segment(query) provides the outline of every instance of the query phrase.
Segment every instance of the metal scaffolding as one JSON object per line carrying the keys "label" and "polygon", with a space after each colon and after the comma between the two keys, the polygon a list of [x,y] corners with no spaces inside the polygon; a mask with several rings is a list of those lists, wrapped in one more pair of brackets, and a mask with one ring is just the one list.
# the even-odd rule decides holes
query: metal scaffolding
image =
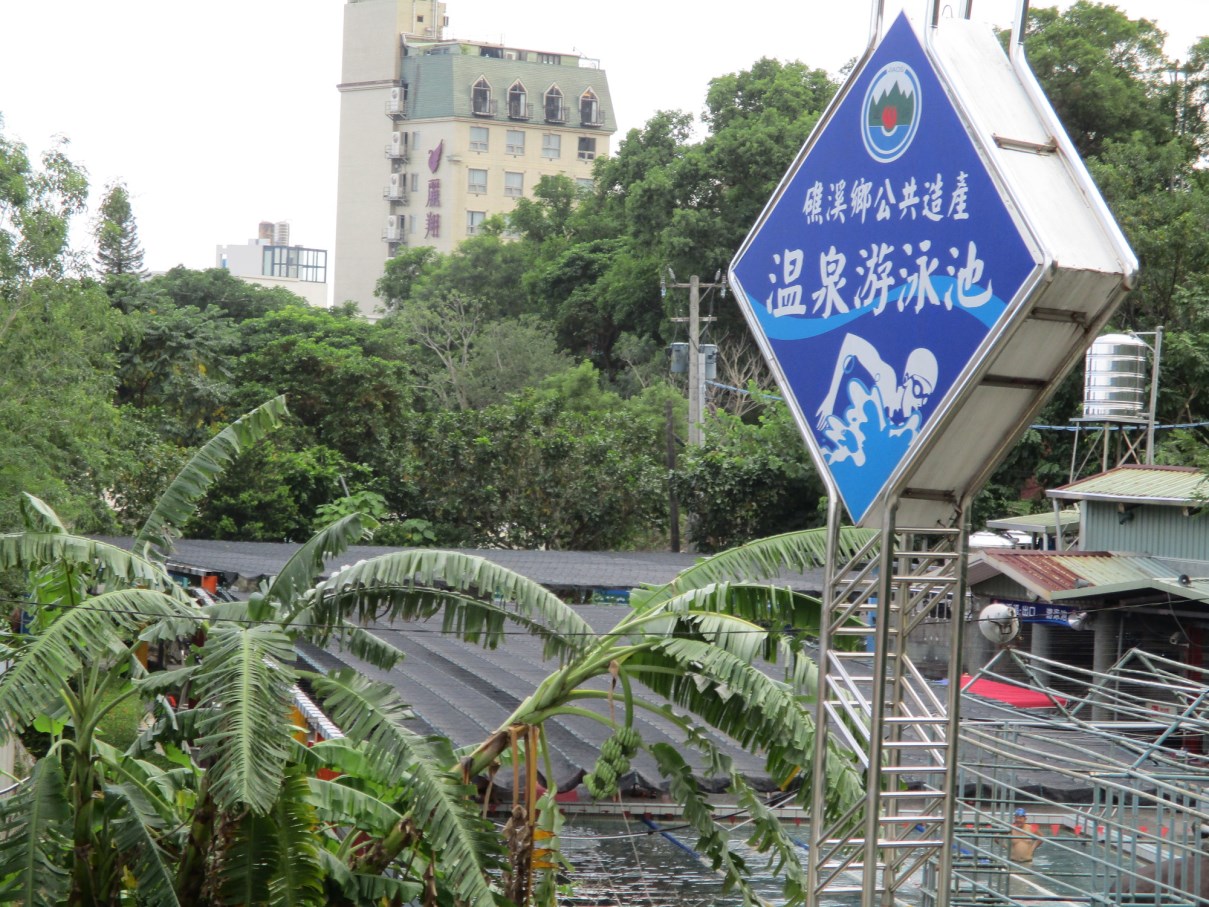
{"label": "metal scaffolding", "polygon": [[[906,647],[911,636],[927,618],[953,614],[953,603],[964,601],[965,532],[960,528],[902,529],[894,525],[895,508],[888,508],[882,533],[845,564],[828,557],[824,607],[828,617],[821,634],[815,775],[816,779],[808,872],[812,895],[859,894],[861,905],[893,904],[903,889],[919,887],[918,877],[929,863],[946,879],[950,872],[954,814],[954,770],[958,683],[954,677],[943,700],[913,665]],[[826,783],[826,751],[830,742],[853,751],[865,767],[868,780],[865,799],[832,821],[822,821]],[[961,620],[954,621],[949,665],[960,670]],[[831,554],[838,550],[839,514],[831,514]]]}
{"label": "metal scaffolding", "polygon": [[[877,556],[873,544],[837,574],[828,642],[821,656],[828,667],[819,702],[820,737],[855,750],[869,770],[868,794],[859,808],[834,822],[813,822],[810,877],[815,900],[846,893],[860,905],[920,904],[924,907],[995,907],[999,905],[1207,905],[1209,894],[1209,671],[1138,650],[1130,651],[1106,671],[1088,670],[1005,647],[963,686],[984,678],[1044,693],[1053,707],[1026,709],[962,693],[957,680],[946,691],[962,705],[961,716],[911,664],[904,642],[928,615],[943,621],[951,601],[942,590],[949,575],[956,590],[963,582],[944,557],[961,535],[897,533],[893,557]],[[1012,845],[1017,838],[1040,844],[1036,859],[1013,858]],[[958,607],[953,610],[953,653],[960,652],[960,626],[968,620]],[[853,651],[847,640],[876,638],[874,651]],[[890,606],[879,607],[876,599],[888,585],[895,591]]]}

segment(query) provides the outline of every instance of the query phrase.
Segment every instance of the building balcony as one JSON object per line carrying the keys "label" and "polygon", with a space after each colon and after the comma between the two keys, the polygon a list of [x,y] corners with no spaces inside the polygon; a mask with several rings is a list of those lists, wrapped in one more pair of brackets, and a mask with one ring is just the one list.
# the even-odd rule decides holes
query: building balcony
{"label": "building balcony", "polygon": [[548,123],[566,123],[568,118],[568,112],[566,106],[547,104],[544,109],[545,115],[544,119]]}
{"label": "building balcony", "polygon": [[527,121],[531,119],[530,108],[524,101],[518,102],[513,101],[509,103],[508,114],[508,118],[512,120]]}
{"label": "building balcony", "polygon": [[604,108],[594,106],[592,109],[581,109],[581,127],[604,127],[606,121]]}
{"label": "building balcony", "polygon": [[492,117],[496,116],[497,110],[497,102],[493,99],[483,99],[477,98],[472,101],[472,112],[475,117]]}

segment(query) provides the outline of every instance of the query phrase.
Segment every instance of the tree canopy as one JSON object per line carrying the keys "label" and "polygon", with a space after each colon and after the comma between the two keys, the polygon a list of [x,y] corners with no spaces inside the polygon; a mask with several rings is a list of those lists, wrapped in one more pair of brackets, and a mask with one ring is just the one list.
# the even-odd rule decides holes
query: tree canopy
{"label": "tree canopy", "polygon": [[[665,349],[685,337],[686,293],[659,286],[669,272],[711,279],[728,261],[837,89],[837,80],[805,62],[760,59],[705,86],[701,115],[661,110],[597,160],[590,189],[561,176],[542,179],[513,209],[448,254],[407,246],[386,264],[377,289],[386,317],[368,323],[346,308],[310,310],[285,289],[254,286],[218,269],[140,276],[129,181],[105,188],[92,257],[68,249],[69,224],[85,203],[86,177],[61,145],[36,164],[17,141],[2,140],[4,212],[0,225],[0,285],[4,289],[0,342],[11,356],[4,399],[8,502],[22,486],[39,491],[80,526],[132,525],[184,451],[208,438],[235,413],[284,391],[294,400],[291,427],[247,454],[214,489],[189,531],[243,538],[300,538],[322,508],[363,493],[380,497],[385,526],[422,525],[449,544],[656,545],[669,539],[672,493],[683,498],[683,532],[699,546],[727,545],[759,533],[802,527],[818,517],[821,485],[792,430],[736,305],[719,292],[705,295],[706,342],[718,344],[722,371],[711,388],[705,446],[685,447],[684,377],[668,374]],[[1153,23],[1083,0],[1064,9],[1030,9],[1025,52],[1142,262],[1139,283],[1118,312],[1116,328],[1166,331],[1159,420],[1202,432],[1209,337],[1209,217],[1204,160],[1208,138],[1209,45],[1203,40],[1175,61],[1164,56],[1162,34]],[[1010,456],[979,505],[979,517],[1037,506],[1037,490],[1065,478],[1054,464],[1070,462],[1071,434],[1036,430]],[[569,488],[623,487],[634,496],[592,509],[568,507],[563,492]],[[1058,389],[1041,421],[1058,425],[1078,413],[1074,384]],[[1181,457],[1189,444],[1160,431],[1160,458]],[[112,307],[107,311],[87,270],[96,260]],[[579,418],[562,387],[600,408]],[[574,483],[556,469],[560,457],[580,471]],[[81,353],[70,363],[50,351],[69,347]],[[575,440],[565,455],[557,453],[559,436]],[[5,502],[0,513],[12,525],[16,506]],[[743,488],[745,503],[718,500]]]}

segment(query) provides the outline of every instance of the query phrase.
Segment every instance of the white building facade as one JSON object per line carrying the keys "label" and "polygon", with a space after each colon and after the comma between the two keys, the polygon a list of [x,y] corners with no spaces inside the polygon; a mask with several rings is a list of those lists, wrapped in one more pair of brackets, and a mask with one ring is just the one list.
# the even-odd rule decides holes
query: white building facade
{"label": "white building facade", "polygon": [[248,240],[245,244],[216,246],[215,265],[246,281],[269,287],[282,287],[301,297],[310,305],[325,308],[328,304],[328,267],[326,250],[290,245],[289,226],[286,222],[265,222],[259,225],[257,238]]}
{"label": "white building facade", "polygon": [[480,230],[489,216],[509,213],[518,198],[529,196],[543,175],[561,175],[590,186],[595,158],[608,152],[609,137],[616,131],[605,72],[586,58],[488,43],[444,40],[445,4],[431,0],[348,0],[345,7],[336,236],[335,303],[354,300],[366,315],[375,318],[379,304],[373,292],[387,260],[401,248],[429,246],[446,253]]}

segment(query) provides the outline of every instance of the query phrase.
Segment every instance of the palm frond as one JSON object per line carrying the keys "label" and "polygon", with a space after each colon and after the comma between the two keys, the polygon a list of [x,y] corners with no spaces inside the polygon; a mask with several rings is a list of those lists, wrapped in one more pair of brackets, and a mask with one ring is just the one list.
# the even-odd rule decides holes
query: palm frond
{"label": "palm frond", "polygon": [[402,814],[378,797],[339,782],[313,778],[310,781],[310,801],[320,820],[336,825],[354,828],[379,837],[383,836],[404,818]]}
{"label": "palm frond", "polygon": [[178,474],[160,498],[135,538],[132,548],[137,555],[148,559],[154,554],[163,559],[172,551],[172,527],[181,525],[192,513],[195,506],[221,472],[240,452],[279,425],[288,413],[284,396],[278,396],[251,411],[225,428],[198,450]]}
{"label": "palm frond", "polygon": [[278,841],[278,857],[271,881],[269,903],[275,907],[299,907],[321,904],[325,901],[322,866],[319,855],[320,846],[313,830],[316,822],[316,812],[310,803],[310,788],[307,778],[295,768],[289,772],[273,810],[272,816]]}
{"label": "palm frond", "polygon": [[[825,566],[827,533],[824,527],[763,538],[728,550],[704,559],[683,571],[668,584],[650,589],[648,596],[656,600],[672,596],[703,585],[731,580],[751,581],[776,578],[785,571],[801,572]],[[840,531],[836,555],[843,562],[855,557],[877,534],[874,530],[844,526]]]}
{"label": "palm frond", "polygon": [[17,791],[0,801],[0,903],[18,903],[32,907],[57,907],[65,902],[70,882],[68,864],[71,842],[70,838],[72,814],[61,764],[58,759],[42,759],[35,766],[30,776]]}
{"label": "palm frond", "polygon": [[[734,633],[748,633],[764,642],[761,654],[764,660],[775,663],[784,649],[781,642],[791,640],[791,651],[801,651],[800,640],[804,637],[817,639],[821,631],[822,603],[817,597],[785,587],[761,584],[721,582],[690,589],[669,598],[651,601],[623,620],[619,626],[640,628],[645,635],[666,636],[684,629],[677,625],[692,614],[699,623],[703,614],[727,615],[744,625],[733,629]],[[856,637],[839,637],[839,644],[844,648],[855,648],[863,643]],[[854,617],[848,620],[849,625],[862,626],[860,620]]]}
{"label": "palm frond", "polygon": [[282,857],[272,817],[243,812],[216,836],[225,843],[216,871],[211,871],[206,885],[218,888],[220,903],[235,905],[263,904],[268,902],[271,882],[276,867]]}
{"label": "palm frond", "polygon": [[[751,752],[765,752],[767,768],[775,783],[784,784],[799,776],[806,791],[812,782],[810,773],[816,736],[813,719],[806,705],[787,685],[775,681],[746,661],[716,645],[697,639],[668,639],[652,649],[636,653],[626,661],[626,668],[635,678],[672,703],[686,709]],[[863,790],[860,774],[852,760],[829,745],[828,757],[829,815],[846,809]]]}
{"label": "palm frond", "polygon": [[770,854],[768,869],[772,874],[783,878],[785,907],[807,903],[809,888],[802,860],[805,853],[804,846],[794,840],[786,826],[764,800],[746,781],[739,772],[732,772],[730,794],[735,797],[738,805],[748,813],[751,825],[751,831],[746,842],[759,852]]}
{"label": "palm frond", "polygon": [[23,493],[20,500],[20,507],[23,523],[27,529],[35,532],[58,533],[66,533],[66,529],[58,516],[50,506],[34,495],[27,493]]}
{"label": "palm frond", "polygon": [[353,513],[337,520],[317,532],[292,555],[265,592],[266,598],[279,602],[286,606],[287,614],[296,611],[295,600],[312,587],[315,581],[323,572],[327,560],[345,551],[348,547],[364,538],[378,523],[373,518],[361,513]]}
{"label": "palm frond", "polygon": [[760,899],[748,880],[749,872],[742,857],[730,849],[728,831],[715,818],[713,809],[699,789],[690,766],[673,746],[661,743],[650,746],[650,751],[655,758],[661,774],[668,780],[668,792],[673,801],[681,805],[685,821],[698,834],[694,848],[713,870],[723,875],[725,892],[738,888],[746,904],[759,904]]}
{"label": "palm frond", "polygon": [[[334,643],[358,658],[384,670],[389,670],[404,658],[404,653],[392,644],[375,635],[370,630],[343,620],[333,626],[324,624],[317,614],[312,601],[306,607],[295,615],[291,629],[297,628],[300,636],[320,647],[326,648]],[[328,618],[333,614],[330,609],[320,609]]]}
{"label": "palm frond", "polygon": [[480,557],[449,551],[418,549],[389,553],[339,571],[317,587],[312,613],[317,622],[333,626],[340,617],[363,623],[386,617],[397,620],[427,618],[445,609],[445,632],[456,632],[465,639],[493,647],[499,643],[504,627],[510,623],[525,627],[545,640],[548,657],[582,651],[590,645],[594,636],[590,626],[568,605],[534,581]]}
{"label": "palm frond", "polygon": [[363,628],[345,622],[340,629],[339,641],[342,647],[357,658],[383,670],[389,670],[404,659],[404,653],[392,644]]}
{"label": "palm frond", "polygon": [[89,599],[85,605],[68,609],[30,645],[22,649],[16,660],[0,677],[0,715],[12,730],[21,731],[39,714],[52,708],[64,685],[87,664],[106,658],[128,657],[133,642],[144,625],[157,621],[184,619],[190,614],[190,606],[158,591],[133,589],[104,593]]}
{"label": "palm frond", "polygon": [[448,770],[452,754],[446,741],[439,746],[434,741],[415,734],[401,724],[407,709],[391,686],[371,681],[352,671],[342,671],[313,679],[314,688],[335,721],[349,738],[364,741],[365,751],[387,777],[411,776],[408,797],[409,813],[418,818],[426,843],[438,857],[456,898],[472,905],[489,905],[495,902],[485,874],[500,846],[498,836],[476,811],[471,790]]}
{"label": "palm frond", "polygon": [[417,903],[424,887],[420,881],[410,878],[353,872],[334,854],[326,850],[320,852],[320,860],[328,880],[337,887],[347,900],[357,904],[400,903],[404,904]]}
{"label": "palm frond", "polygon": [[159,811],[145,795],[144,791],[135,784],[121,783],[104,785],[105,798],[104,802],[105,820],[122,865],[128,867],[138,882],[138,901],[155,907],[179,907],[179,901],[174,889],[173,860],[160,849],[156,840],[166,823]]}
{"label": "palm frond", "polygon": [[145,823],[156,828],[163,828],[177,820],[176,801],[182,790],[181,781],[187,772],[181,769],[166,771],[153,763],[127,756],[116,748],[98,739],[94,739],[94,749],[99,759],[105,766],[107,776],[111,778],[113,783],[137,792],[140,811],[148,813]]}
{"label": "palm frond", "polygon": [[267,814],[276,800],[282,781],[290,740],[289,717],[292,700],[290,689],[296,678],[284,666],[294,658],[289,636],[273,626],[239,627],[224,625],[211,629],[201,653],[202,670],[194,676],[194,689],[206,708],[198,726],[202,735],[198,740],[202,759],[212,764],[208,773],[211,795],[224,810],[243,805],[260,817]]}
{"label": "palm frond", "polygon": [[[95,540],[54,531],[0,534],[0,570],[15,569],[33,571],[51,565],[63,563],[76,565],[85,570],[103,575],[107,583],[128,587],[133,586],[155,588],[171,593],[174,585],[162,567],[116,546]],[[184,599],[178,587],[175,594]]]}

